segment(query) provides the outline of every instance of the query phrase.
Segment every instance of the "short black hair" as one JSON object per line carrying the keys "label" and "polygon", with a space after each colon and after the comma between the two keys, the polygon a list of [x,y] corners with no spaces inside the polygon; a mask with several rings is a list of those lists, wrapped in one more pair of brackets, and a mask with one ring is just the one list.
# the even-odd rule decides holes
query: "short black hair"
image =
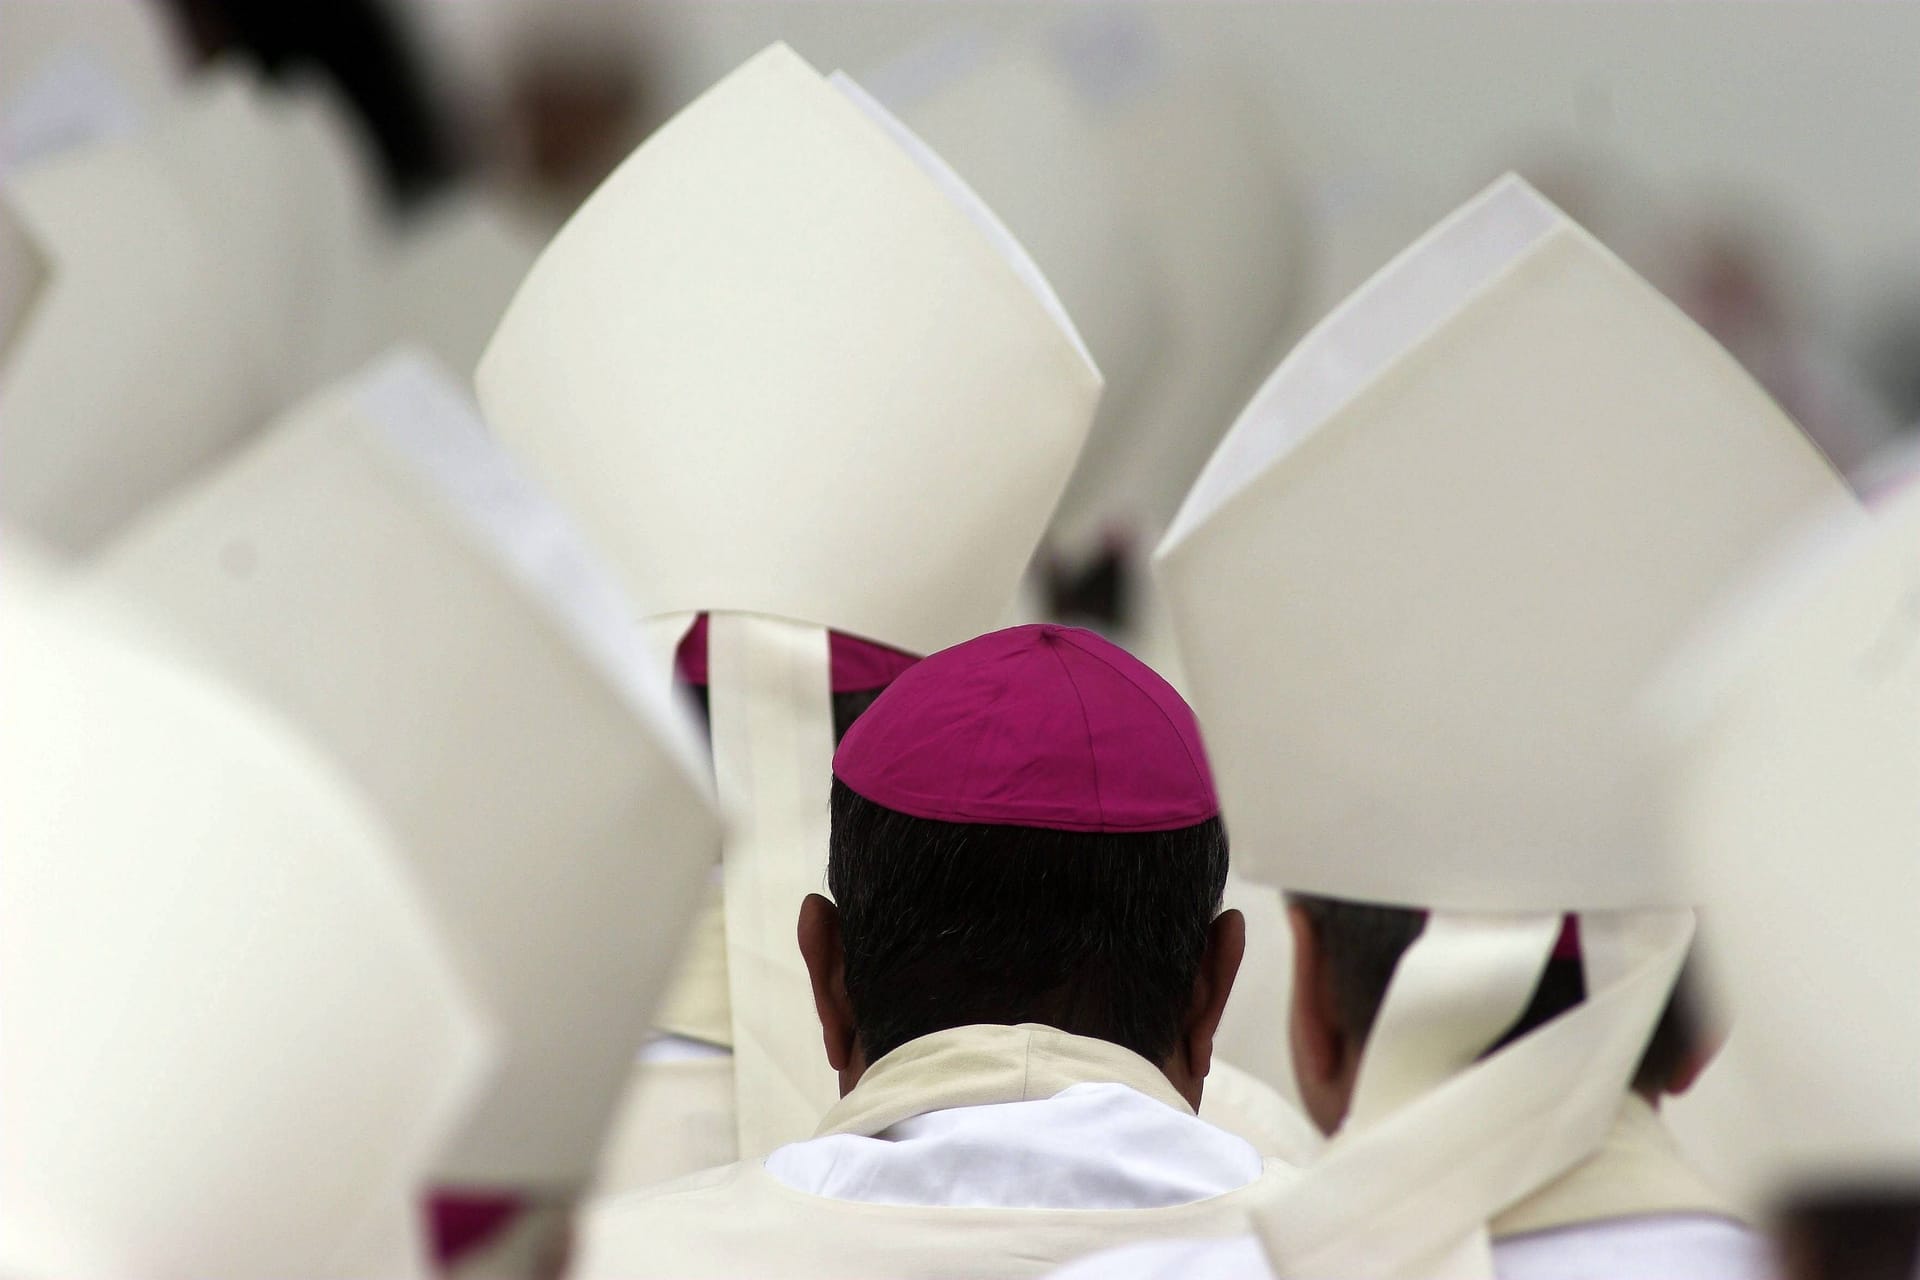
{"label": "short black hair", "polygon": [[[1371,1031],[1400,958],[1424,929],[1426,914],[1420,910],[1304,894],[1288,894],[1288,900],[1301,908],[1315,932],[1316,942],[1326,962],[1340,1030],[1362,1044]],[[1647,1094],[1664,1089],[1674,1079],[1696,1043],[1698,1023],[1684,970],[1653,1032],[1632,1080],[1633,1089]],[[1488,1056],[1584,1001],[1586,993],[1583,965],[1576,957],[1548,960],[1527,1006],[1517,1020],[1485,1052]]]}
{"label": "short black hair", "polygon": [[860,1044],[870,1062],[921,1036],[964,1025],[1036,1023],[1118,1044],[1157,1064],[1173,1054],[1214,918],[1219,912],[1228,866],[1227,838],[1219,818],[1165,832],[1088,833],[922,819],[873,803],[836,778],[832,785],[828,885],[840,911],[846,982]]}

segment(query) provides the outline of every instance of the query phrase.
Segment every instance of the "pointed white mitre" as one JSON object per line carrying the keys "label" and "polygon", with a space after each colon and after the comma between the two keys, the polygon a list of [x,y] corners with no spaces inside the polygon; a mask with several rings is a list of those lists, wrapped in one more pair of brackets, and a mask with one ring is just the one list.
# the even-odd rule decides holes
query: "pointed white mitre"
{"label": "pointed white mitre", "polygon": [[54,618],[10,589],[0,600],[0,695],[8,711],[0,758],[0,1001],[7,1025],[0,1046],[0,1271],[11,1277],[214,1275],[241,1277],[331,1274],[336,1255],[383,1208],[409,1197],[487,1070],[489,1035],[382,827],[353,789],[284,725],[222,685],[70,618]]}
{"label": "pointed white mitre", "polygon": [[[1516,178],[1498,183],[1398,258],[1302,342],[1258,393],[1196,484],[1157,558],[1241,869],[1291,890],[1433,910],[1422,934],[1400,961],[1368,1040],[1346,1124],[1308,1176],[1258,1218],[1281,1275],[1482,1276],[1490,1271],[1486,1224],[1586,1156],[1606,1133],[1691,942],[1693,918],[1653,829],[1654,788],[1632,701],[1702,603],[1811,505],[1845,495],[1831,469],[1725,353],[1609,253]],[[1481,1057],[1525,1008],[1568,910],[1580,912],[1586,1002],[1483,1061]]]}
{"label": "pointed white mitre", "polygon": [[554,508],[533,491],[485,436],[471,401],[430,362],[400,353],[302,404],[219,470],[176,496],[103,551],[91,576],[95,589],[136,608],[158,634],[266,701],[310,734],[373,799],[461,950],[505,1034],[504,1066],[457,1144],[435,1168],[447,1182],[567,1187],[585,1179],[719,842],[709,770],[696,728],[637,634],[630,607]]}
{"label": "pointed white mitre", "polygon": [[1709,971],[1731,999],[1743,1050],[1738,1086],[1758,1116],[1743,1175],[1756,1196],[1889,1183],[1910,1188],[1920,1176],[1920,1015],[1911,992],[1920,968],[1920,518],[1920,495],[1910,491],[1864,522],[1846,510],[1820,524],[1745,587],[1678,659],[1655,700],[1656,723],[1672,754],[1671,844],[1710,910]]}
{"label": "pointed white mitre", "polygon": [[1517,178],[1500,181],[1389,265],[1300,344],[1256,395],[1204,471],[1157,555],[1194,701],[1204,725],[1241,869],[1289,888],[1360,900],[1483,912],[1623,908],[1685,901],[1644,829],[1629,702],[1704,600],[1808,505],[1845,492],[1826,462],[1726,353],[1600,245]]}
{"label": "pointed white mitre", "polygon": [[779,44],[750,60],[659,130],[603,184],[545,250],[508,310],[476,373],[481,403],[490,421],[660,613],[711,609],[758,613],[837,628],[916,652],[927,652],[996,626],[1064,483],[1098,403],[1101,380],[1049,287],[988,211],[943,164],[844,77],[828,81]]}

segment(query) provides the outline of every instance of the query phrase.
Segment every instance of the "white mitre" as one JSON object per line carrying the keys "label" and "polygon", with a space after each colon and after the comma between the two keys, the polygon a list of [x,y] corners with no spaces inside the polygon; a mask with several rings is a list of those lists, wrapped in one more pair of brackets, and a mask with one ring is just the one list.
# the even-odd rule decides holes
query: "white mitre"
{"label": "white mitre", "polygon": [[1920,1016],[1911,993],[1920,968],[1920,521],[1920,492],[1909,490],[1875,512],[1867,528],[1849,511],[1813,526],[1716,612],[1658,685],[1650,711],[1672,763],[1671,849],[1694,876],[1708,915],[1707,971],[1730,1001],[1742,1052],[1733,1081],[1749,1121],[1740,1172],[1756,1202],[1810,1194],[1920,1187]]}
{"label": "white mitre", "polygon": [[0,512],[62,553],[87,553],[174,486],[184,481],[346,357],[358,328],[353,300],[371,232],[371,193],[358,156],[329,98],[315,90],[275,94],[241,68],[225,66],[197,79],[145,127],[126,135],[111,133],[10,170],[0,191],[0,277],[37,285],[31,306],[0,321],[0,443],[9,461],[0,475]]}
{"label": "white mitre", "polygon": [[808,1135],[838,1090],[819,1050],[805,970],[791,944],[792,914],[825,870],[827,786],[833,742],[826,627],[918,654],[942,648],[999,625],[1098,408],[1102,379],[1047,281],[991,212],[940,158],[845,76],[823,77],[782,44],[753,57],[658,130],[590,197],[534,264],[481,361],[475,383],[488,420],[605,551],[643,606],[678,629],[694,611],[711,611],[709,662],[714,757],[721,796],[737,816],[724,859],[727,983],[742,1155]]}
{"label": "white mitre", "polygon": [[278,720],[227,687],[68,617],[46,616],[44,587],[23,603],[10,560],[0,603],[6,731],[0,750],[0,999],[7,1026],[0,1044],[0,1270],[11,1279],[341,1276],[342,1256],[389,1208],[416,1195],[427,1166],[465,1110],[491,1059],[487,1029],[441,947],[438,934],[385,829],[346,781]]}
{"label": "white mitre", "polygon": [[[1301,343],[1254,398],[1196,484],[1157,558],[1242,871],[1294,891],[1430,910],[1427,928],[1402,961],[1366,1051],[1348,1123],[1316,1170],[1262,1225],[1281,1272],[1401,1274],[1484,1249],[1483,1223],[1582,1158],[1608,1127],[1688,947],[1691,901],[1654,833],[1650,770],[1630,708],[1641,686],[1708,598],[1811,506],[1847,500],[1833,470],[1723,350],[1582,230],[1517,179],[1502,180],[1399,257]],[[1482,1064],[1475,1060],[1525,1008],[1566,913],[1579,912],[1587,1003]],[[1474,1153],[1410,1188],[1418,1150]]]}
{"label": "white mitre", "polygon": [[639,638],[629,606],[567,524],[490,442],[465,392],[426,360],[398,353],[302,404],[220,468],[160,506],[100,554],[89,580],[110,605],[133,608],[159,636],[261,698],[304,729],[375,802],[505,1033],[503,1068],[435,1173],[448,1184],[571,1189],[588,1177],[618,1093],[719,843],[709,768],[694,724]]}
{"label": "white mitre", "polygon": [[928,653],[996,626],[1072,465],[1099,400],[1101,379],[1045,281],[981,203],[849,80],[823,78],[782,44],[753,57],[655,133],[594,193],[545,250],[509,308],[475,375],[486,418],[568,507],[656,611],[747,611],[831,627],[912,652]]}

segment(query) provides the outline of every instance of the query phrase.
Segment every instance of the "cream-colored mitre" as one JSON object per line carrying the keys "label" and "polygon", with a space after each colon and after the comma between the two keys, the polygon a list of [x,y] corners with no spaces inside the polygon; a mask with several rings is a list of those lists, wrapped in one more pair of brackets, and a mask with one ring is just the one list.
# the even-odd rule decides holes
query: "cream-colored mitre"
{"label": "cream-colored mitre", "polygon": [[1100,398],[1101,378],[1039,272],[958,179],[849,81],[822,77],[782,44],[751,59],[655,133],[588,200],[543,253],[509,308],[476,374],[487,420],[574,513],[654,610],[753,612],[835,628],[915,652],[930,652],[996,626],[1072,466]]}
{"label": "cream-colored mitre", "polygon": [[490,1037],[386,831],[347,780],[281,722],[228,687],[70,618],[45,615],[47,587],[21,600],[10,561],[0,604],[6,725],[0,752],[0,999],[7,1027],[0,1046],[0,1272],[19,1280],[152,1280],[175,1276],[341,1276],[342,1254],[388,1209],[417,1195],[424,1173],[486,1075]]}
{"label": "cream-colored mitre", "polygon": [[1911,994],[1920,962],[1920,494],[1910,492],[1875,513],[1869,528],[1850,510],[1818,523],[1715,612],[1657,687],[1650,709],[1659,737],[1671,751],[1670,842],[1708,908],[1708,971],[1729,1000],[1742,1050],[1730,1085],[1745,1102],[1741,1175],[1755,1200],[1885,1187],[1910,1190],[1920,1179],[1920,1017]]}
{"label": "cream-colored mitre", "polygon": [[1517,179],[1493,187],[1396,260],[1303,341],[1254,398],[1201,476],[1157,556],[1194,702],[1205,728],[1241,870],[1295,889],[1360,900],[1484,912],[1631,907],[1687,900],[1643,826],[1631,700],[1703,603],[1814,504],[1845,499],[1842,484],[1818,452],[1725,352],[1603,247]]}
{"label": "cream-colored mitre", "polygon": [[9,460],[0,477],[0,512],[61,552],[88,552],[322,376],[345,371],[364,327],[357,308],[372,232],[371,183],[330,98],[315,88],[273,93],[246,71],[226,65],[198,79],[143,129],[103,136],[7,172],[0,216],[0,277],[38,283],[30,308],[8,315],[0,332],[0,444]]}
{"label": "cream-colored mitre", "polygon": [[741,820],[729,834],[724,869],[728,1006],[742,1155],[809,1134],[837,1091],[819,1050],[805,970],[792,944],[793,912],[820,883],[826,857],[825,793],[833,747],[825,627],[918,653],[932,652],[998,625],[1097,410],[1102,380],[1050,287],[1008,231],[945,163],[846,76],[823,77],[782,44],[750,59],[654,134],[590,197],[535,263],[481,361],[475,382],[489,421],[605,551],[646,609],[677,618],[710,610],[711,719],[719,793]]}
{"label": "cream-colored mitre", "polygon": [[89,579],[108,606],[133,607],[157,635],[252,692],[303,728],[370,795],[456,942],[504,1033],[503,1069],[437,1173],[451,1183],[569,1188],[584,1180],[719,841],[709,770],[695,727],[639,641],[628,606],[566,524],[486,438],[470,400],[431,363],[401,353],[306,401],[212,475],[168,501],[103,552]]}
{"label": "cream-colored mitre", "polygon": [[[1280,1274],[1487,1275],[1487,1224],[1572,1168],[1605,1136],[1691,942],[1690,896],[1656,834],[1657,774],[1631,709],[1641,687],[1702,606],[1810,508],[1848,500],[1833,470],[1725,352],[1593,239],[1516,178],[1490,188],[1398,258],[1302,341],[1254,398],[1195,485],[1157,557],[1241,871],[1294,891],[1430,910],[1424,930],[1400,962],[1366,1046],[1347,1119],[1322,1160],[1257,1222]],[[1578,912],[1588,1000],[1490,1058],[1485,1050],[1521,1016],[1560,933],[1563,912]]]}

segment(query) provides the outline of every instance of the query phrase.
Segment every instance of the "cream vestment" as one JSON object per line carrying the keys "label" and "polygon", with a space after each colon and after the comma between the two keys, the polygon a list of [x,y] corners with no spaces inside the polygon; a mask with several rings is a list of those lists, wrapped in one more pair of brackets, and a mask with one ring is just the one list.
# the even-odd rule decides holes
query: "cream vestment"
{"label": "cream vestment", "polygon": [[[1771,1274],[1761,1239],[1732,1218],[1722,1204],[1684,1162],[1654,1110],[1635,1095],[1628,1097],[1601,1147],[1581,1164],[1492,1222],[1494,1275],[1502,1280],[1757,1280]],[[1258,1239],[1251,1234],[1220,1241],[1177,1240],[1124,1248],[1084,1260],[1057,1273],[1057,1280],[1267,1280],[1274,1275]]]}
{"label": "cream vestment", "polygon": [[[814,1139],[654,1189],[597,1203],[583,1220],[574,1277],[705,1276],[1034,1276],[1082,1254],[1123,1241],[1227,1233],[1243,1229],[1247,1205],[1293,1175],[1284,1164],[1259,1160],[1250,1146],[1197,1120],[1155,1067],[1118,1046],[1037,1026],[968,1026],[920,1038],[881,1059],[828,1114]],[[866,1142],[926,1142],[925,1158],[890,1163],[887,1154],[862,1152]],[[1057,1181],[1020,1168],[1015,1153],[1023,1149],[1061,1172]],[[843,1192],[845,1197],[810,1194],[792,1183]],[[872,1199],[934,1199],[936,1203],[872,1203]],[[1005,1207],[1013,1188],[1028,1207]],[[1050,1144],[1042,1131],[1050,1126],[1063,1136]],[[1010,1157],[994,1172],[996,1150]]]}

